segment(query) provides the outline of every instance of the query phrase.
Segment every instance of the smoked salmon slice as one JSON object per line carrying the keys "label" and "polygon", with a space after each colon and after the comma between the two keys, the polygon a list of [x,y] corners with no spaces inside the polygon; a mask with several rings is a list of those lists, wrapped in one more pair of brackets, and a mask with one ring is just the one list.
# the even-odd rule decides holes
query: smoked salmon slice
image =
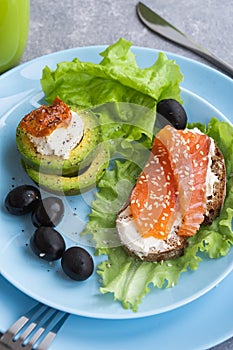
{"label": "smoked salmon slice", "polygon": [[165,239],[174,228],[179,236],[192,236],[197,232],[204,219],[204,215],[206,211],[206,178],[209,158],[210,140],[208,136],[199,132],[186,129],[184,130],[177,130],[170,126],[166,126],[155,137],[152,150],[150,157],[131,194],[130,202],[132,214],[139,232],[144,237],[148,237],[152,236],[161,239]]}
{"label": "smoked salmon slice", "polygon": [[168,160],[169,154],[167,150],[159,139],[155,138],[152,150],[150,157],[133,190],[131,196],[131,209],[133,217],[135,220],[139,231],[143,237],[153,236],[157,238],[165,239],[168,235],[170,233],[171,225],[175,211],[177,185],[172,170],[170,162]]}

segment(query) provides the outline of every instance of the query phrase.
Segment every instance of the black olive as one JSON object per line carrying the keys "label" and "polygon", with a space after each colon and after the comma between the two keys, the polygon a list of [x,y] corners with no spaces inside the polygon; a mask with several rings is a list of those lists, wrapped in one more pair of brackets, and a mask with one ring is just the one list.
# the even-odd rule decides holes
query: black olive
{"label": "black olive", "polygon": [[90,254],[84,249],[80,247],[71,247],[65,251],[62,257],[61,264],[64,272],[72,279],[77,281],[81,281],[85,280],[90,277],[93,272],[94,268],[94,265],[93,260]]}
{"label": "black olive", "polygon": [[173,99],[166,99],[160,101],[157,106],[157,123],[162,127],[169,123],[172,124],[173,127],[177,129],[185,129],[187,122],[187,116],[185,111],[182,105],[177,101]]}
{"label": "black olive", "polygon": [[61,199],[57,197],[47,197],[40,201],[33,211],[32,214],[32,220],[33,224],[37,227],[44,226],[48,226],[53,227],[59,224],[59,223],[62,219],[64,215],[64,205]]}
{"label": "black olive", "polygon": [[5,206],[6,208],[11,214],[20,216],[30,212],[30,210],[31,212],[40,200],[41,198],[40,192],[36,187],[29,185],[22,185],[15,188],[8,193],[5,199]]}
{"label": "black olive", "polygon": [[30,242],[30,246],[33,252],[39,257],[45,260],[49,261],[53,261],[61,258],[63,253],[64,253],[66,246],[65,247],[65,242],[61,234],[52,227],[46,227],[42,226],[37,229],[36,230],[31,238]]}

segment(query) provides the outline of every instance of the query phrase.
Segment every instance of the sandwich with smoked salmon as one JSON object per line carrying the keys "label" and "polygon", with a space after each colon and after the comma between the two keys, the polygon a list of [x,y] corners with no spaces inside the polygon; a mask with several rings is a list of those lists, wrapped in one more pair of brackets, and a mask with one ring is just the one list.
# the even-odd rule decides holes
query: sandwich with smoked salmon
{"label": "sandwich with smoked salmon", "polygon": [[213,139],[200,131],[196,128],[192,129],[177,130],[168,124],[155,136],[150,156],[133,189],[127,202],[118,214],[116,222],[117,231],[122,245],[129,255],[144,261],[158,261],[171,259],[182,255],[190,237],[197,233],[201,224],[209,224],[219,215],[224,201],[226,189],[226,172],[224,159],[221,152]]}

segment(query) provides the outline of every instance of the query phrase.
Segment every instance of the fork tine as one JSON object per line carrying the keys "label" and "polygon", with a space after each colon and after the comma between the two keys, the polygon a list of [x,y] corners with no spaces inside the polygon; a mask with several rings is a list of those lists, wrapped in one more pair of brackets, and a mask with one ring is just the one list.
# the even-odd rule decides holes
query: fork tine
{"label": "fork tine", "polygon": [[24,315],[19,318],[16,322],[12,324],[9,328],[3,335],[0,339],[6,343],[11,341],[23,328],[28,322],[31,317],[40,309],[41,305],[42,304],[38,304],[31,309]]}
{"label": "fork tine", "polygon": [[66,320],[69,316],[69,314],[65,313],[56,323],[46,336],[43,338],[37,348],[37,350],[44,350],[48,349],[48,348],[54,339],[56,335],[65,322]]}
{"label": "fork tine", "polygon": [[41,304],[38,304],[32,308],[24,315],[11,326],[8,330],[9,331],[15,335],[23,328],[26,324],[38,311],[42,306]]}
{"label": "fork tine", "polygon": [[[47,349],[55,337],[57,333],[62,326],[69,315],[65,313],[61,318],[62,312],[57,310],[51,309],[52,314],[50,316],[40,327],[25,346],[24,349],[27,350],[34,348],[34,347],[39,350],[43,350]],[[54,321],[57,322],[53,326]],[[48,329],[50,331],[47,333]]]}
{"label": "fork tine", "polygon": [[[39,325],[40,327],[36,332],[31,338],[28,343],[26,348],[25,349],[29,348],[29,349],[33,347],[37,341],[42,335],[45,331],[50,325],[55,318],[56,316],[60,311],[52,309],[48,309],[47,312],[51,311],[52,313],[48,319],[41,323],[38,323],[38,327]],[[40,320],[43,321],[43,319]]]}
{"label": "fork tine", "polygon": [[46,350],[53,340],[57,333],[64,323],[67,318],[68,318],[69,314],[63,312],[49,307],[42,304],[38,304],[30,310],[25,315],[20,317],[4,334],[1,338],[1,344],[6,346],[7,345],[16,350],[19,349],[30,350],[35,349],[42,350]]}
{"label": "fork tine", "polygon": [[[31,317],[30,321],[34,321],[31,323],[30,323],[23,333],[19,336],[19,341],[21,341],[21,343],[25,342],[25,341],[29,336],[32,332],[44,318],[49,313],[50,309],[49,307],[46,307],[44,305],[40,305],[40,308],[38,309],[39,313],[37,316],[38,317]],[[45,310],[43,312],[43,308],[45,307]],[[36,315],[37,314],[33,315],[36,316]]]}
{"label": "fork tine", "polygon": [[60,320],[47,335],[42,341],[38,349],[39,350],[43,350],[47,349],[55,337],[56,335],[63,325],[68,317],[69,317],[69,314],[67,313],[65,313]]}

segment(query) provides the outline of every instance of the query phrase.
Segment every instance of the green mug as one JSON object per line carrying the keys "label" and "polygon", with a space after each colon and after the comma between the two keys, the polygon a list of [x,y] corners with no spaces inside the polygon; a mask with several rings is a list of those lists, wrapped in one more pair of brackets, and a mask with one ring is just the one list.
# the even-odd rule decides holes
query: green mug
{"label": "green mug", "polygon": [[28,35],[29,24],[30,10],[30,0],[0,0],[0,74],[18,64],[24,52],[26,46]]}

